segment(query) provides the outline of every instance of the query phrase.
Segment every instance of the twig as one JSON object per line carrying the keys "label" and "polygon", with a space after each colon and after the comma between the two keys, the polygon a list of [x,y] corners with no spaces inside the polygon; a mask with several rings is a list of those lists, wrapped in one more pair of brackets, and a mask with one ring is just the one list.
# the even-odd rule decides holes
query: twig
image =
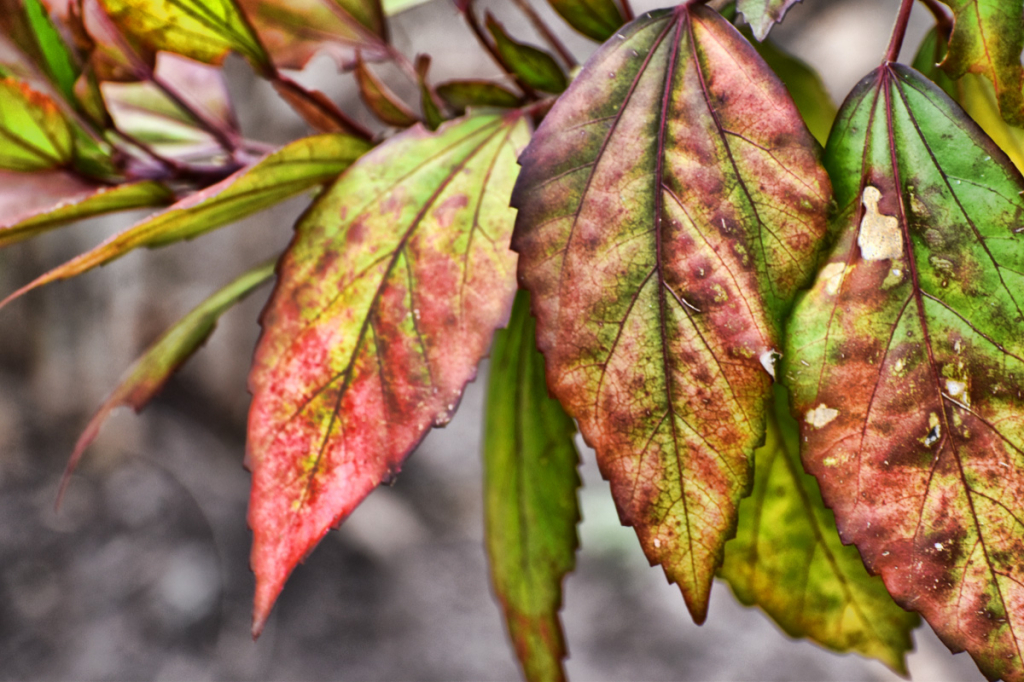
{"label": "twig", "polygon": [[935,18],[937,31],[947,42],[953,29],[953,23],[952,18],[945,6],[937,0],[920,0],[931,12]]}
{"label": "twig", "polygon": [[635,16],[634,12],[631,6],[630,0],[620,0],[622,8],[624,18],[627,23],[634,20]]}
{"label": "twig", "polygon": [[910,13],[915,0],[902,0],[898,15],[894,27],[890,43],[885,55],[885,62],[895,62],[898,58],[906,32]]}

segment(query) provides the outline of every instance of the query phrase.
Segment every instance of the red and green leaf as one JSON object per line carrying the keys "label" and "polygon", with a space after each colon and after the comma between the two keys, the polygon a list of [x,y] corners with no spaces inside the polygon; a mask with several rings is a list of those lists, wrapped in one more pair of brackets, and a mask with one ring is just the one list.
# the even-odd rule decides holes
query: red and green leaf
{"label": "red and green leaf", "polygon": [[527,86],[546,92],[559,93],[566,89],[568,81],[560,66],[550,54],[533,46],[515,40],[507,33],[502,25],[488,12],[486,18],[487,29],[495,40],[495,47],[505,65]]}
{"label": "red and green leaf", "polygon": [[364,102],[373,114],[385,124],[395,127],[405,128],[415,124],[418,120],[415,114],[379,79],[368,69],[364,61],[360,57],[356,62],[355,75],[361,96]]}
{"label": "red and green leaf", "polygon": [[259,633],[292,568],[380,482],[393,476],[430,427],[444,425],[452,416],[464,387],[490,343],[493,330],[505,321],[515,290],[515,256],[508,249],[515,211],[507,206],[517,171],[515,159],[530,134],[526,118],[518,111],[503,116],[481,116],[450,122],[433,134],[418,126],[395,136],[353,165],[304,217],[280,265],[278,286],[262,317],[263,329],[250,378],[252,394],[247,463],[254,476],[249,514],[253,535],[252,566],[256,576],[254,632]]}
{"label": "red and green leaf", "polygon": [[532,292],[539,346],[546,356],[549,384],[596,452],[601,469],[611,485],[622,522],[635,528],[649,560],[663,565],[669,579],[679,584],[694,619],[704,620],[711,583],[735,524],[738,501],[750,488],[752,453],[763,437],[774,350],[781,348],[780,322],[797,290],[811,277],[832,191],[818,149],[783,86],[748,43],[717,13],[698,5],[653,13],[628,25],[613,42],[602,47],[552,109],[520,162],[523,167],[512,202],[520,209],[513,246],[520,254],[519,278]]}
{"label": "red and green leaf", "polygon": [[79,65],[70,47],[66,44],[40,0],[22,0],[24,13],[31,28],[41,57],[40,64],[58,90],[68,102],[76,103],[75,83],[81,73]]}
{"label": "red and green leaf", "polygon": [[785,377],[794,392],[794,411],[801,423],[804,465],[817,478],[845,542],[856,544],[870,572],[881,575],[899,605],[921,613],[953,651],[968,650],[988,677],[1024,681],[1021,648],[1024,637],[1024,475],[1024,198],[1024,177],[972,120],[936,86],[908,67],[886,63],[858,85],[840,110],[824,159],[835,184],[838,211],[833,224],[835,244],[815,283],[797,307],[789,327]]}
{"label": "red and green leaf", "polygon": [[50,282],[70,278],[111,262],[140,247],[154,248],[196,237],[260,211],[307,190],[330,181],[370,148],[369,144],[359,139],[340,134],[328,134],[301,139],[271,154],[255,165],[186,198],[167,209],[114,236],[91,250],[78,256],[37,278],[0,302],[0,307],[25,293]]}
{"label": "red and green leaf", "polygon": [[167,187],[155,181],[144,181],[116,186],[96,186],[60,171],[44,173],[12,173],[0,171],[0,215],[12,217],[0,220],[0,248],[7,246],[79,220],[120,211],[165,205],[173,202],[174,194]]}
{"label": "red and green leaf", "polygon": [[258,69],[265,72],[270,66],[270,59],[242,13],[232,0],[100,0],[110,17],[123,32],[145,44],[154,51],[161,50],[174,52],[201,62],[219,64],[230,51],[235,51],[248,59]]}
{"label": "red and green leaf", "polygon": [[773,25],[782,21],[785,15],[791,7],[802,0],[737,0],[736,7],[737,12],[742,14],[758,41],[763,41],[767,36]]}
{"label": "red and green leaf", "polygon": [[1021,62],[1021,54],[1024,49],[1024,0],[941,0],[954,11],[954,25],[948,48],[948,54],[942,64],[943,68],[954,80],[968,73],[981,75],[992,81],[1002,115],[1008,122],[1018,125],[1024,124],[1024,67]]}
{"label": "red and green leaf", "polygon": [[815,479],[804,472],[800,461],[798,426],[789,413],[789,402],[784,389],[776,383],[774,410],[769,410],[766,442],[754,453],[755,473],[753,493],[740,503],[737,536],[726,544],[725,562],[720,572],[742,604],[760,606],[790,637],[805,637],[838,652],[853,651],[879,660],[900,674],[907,675],[905,655],[913,646],[909,632],[920,624],[920,617],[896,606],[880,578],[868,574],[855,547],[841,544],[833,515],[824,505]]}
{"label": "red and green leaf", "polygon": [[73,136],[71,126],[52,99],[14,78],[0,79],[0,170],[12,170],[22,172],[45,171],[69,165],[74,157]]}
{"label": "red and green leaf", "polygon": [[614,0],[547,0],[554,10],[574,29],[584,35],[599,42],[603,42],[609,39],[623,24],[625,20],[619,7]]}
{"label": "red and green leaf", "polygon": [[527,680],[565,680],[562,661],[568,654],[558,614],[562,604],[562,581],[573,570],[578,542],[576,526],[580,519],[577,496],[580,481],[577,471],[579,457],[574,444],[575,424],[548,394],[543,358],[535,347],[535,323],[529,312],[529,296],[521,290],[516,298],[508,328],[496,332],[490,367],[484,441],[485,537],[495,591],[503,607],[508,629]]}
{"label": "red and green leaf", "polygon": [[93,416],[76,443],[62,479],[59,497],[62,496],[71,475],[84,452],[95,439],[104,422],[116,408],[129,407],[139,413],[165,385],[172,376],[205,342],[213,332],[219,319],[225,312],[274,276],[274,262],[268,262],[246,272],[202,302],[166,332],[134,363],[111,394]]}

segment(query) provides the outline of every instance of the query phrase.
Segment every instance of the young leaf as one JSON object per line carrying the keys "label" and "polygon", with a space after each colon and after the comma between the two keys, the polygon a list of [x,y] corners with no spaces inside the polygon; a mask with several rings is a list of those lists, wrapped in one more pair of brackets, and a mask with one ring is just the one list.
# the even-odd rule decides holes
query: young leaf
{"label": "young leaf", "polygon": [[519,96],[499,85],[487,81],[473,80],[457,80],[439,84],[436,88],[438,95],[454,110],[462,114],[468,107],[488,107],[511,108],[519,106],[521,101]]}
{"label": "young leaf", "polygon": [[416,123],[418,120],[414,113],[381,81],[368,69],[362,59],[357,59],[355,74],[361,96],[364,102],[376,117],[386,124],[395,127],[406,128]]}
{"label": "young leaf", "polygon": [[24,172],[47,170],[65,166],[72,161],[74,153],[71,128],[55,103],[47,96],[32,89],[26,84],[14,78],[0,79],[0,169]]}
{"label": "young leaf", "polygon": [[0,201],[0,207],[10,209],[0,210],[0,214],[13,217],[0,219],[0,248],[79,220],[115,212],[170,204],[175,196],[166,186],[153,181],[144,181],[111,187],[91,185],[60,172],[23,174],[0,172],[0,193],[8,196],[7,201]]}
{"label": "young leaf", "polygon": [[43,60],[41,65],[49,76],[56,87],[68,102],[73,103],[77,101],[74,89],[80,70],[69,48],[56,28],[45,8],[39,0],[22,0],[24,11]]}
{"label": "young leaf", "polygon": [[571,26],[580,33],[599,42],[603,42],[610,38],[624,23],[624,18],[615,0],[547,0],[554,10]]}
{"label": "young leaf", "polygon": [[73,277],[110,262],[139,247],[153,248],[196,237],[274,205],[301,192],[331,180],[369,149],[370,145],[359,139],[340,134],[328,134],[301,139],[269,155],[253,166],[238,172],[223,181],[194,194],[78,256],[37,278],[0,302],[0,308],[25,293],[50,282]]}
{"label": "young leaf", "polygon": [[327,0],[335,3],[342,11],[356,20],[364,27],[383,40],[387,40],[387,26],[382,5],[380,0]]}
{"label": "young leaf", "polygon": [[1018,125],[1024,124],[1024,67],[1020,61],[1024,43],[1024,0],[941,0],[954,11],[954,24],[947,55],[942,67],[954,80],[968,73],[983,75],[993,83],[1002,114],[1008,122]]}
{"label": "young leaf", "polygon": [[443,102],[429,82],[428,74],[432,58],[428,55],[422,54],[417,56],[415,64],[415,69],[419,83],[421,95],[421,104],[424,122],[431,131],[435,130],[443,123],[446,118],[443,108]]}
{"label": "young leaf", "polygon": [[249,380],[253,398],[250,414],[247,462],[253,476],[249,518],[253,533],[252,566],[257,578],[253,632],[259,633],[292,568],[380,482],[392,476],[430,427],[443,425],[451,418],[464,387],[488,347],[493,330],[505,320],[515,292],[515,255],[507,250],[515,212],[507,204],[517,170],[515,158],[529,136],[525,115],[514,111],[504,116],[477,116],[444,125],[435,135],[418,126],[393,137],[352,166],[303,218],[281,264],[279,285],[262,317],[263,330]]}
{"label": "young leaf", "polygon": [[505,64],[528,86],[546,92],[559,93],[566,89],[568,80],[558,64],[549,54],[533,46],[518,42],[511,38],[500,23],[488,12],[486,19],[486,26],[494,39],[497,50]]}
{"label": "young leaf", "polygon": [[495,334],[490,371],[484,439],[485,536],[494,587],[505,613],[507,626],[528,681],[565,680],[562,660],[568,655],[558,615],[562,602],[562,580],[573,569],[578,541],[576,526],[580,518],[576,492],[580,484],[577,468],[579,459],[574,443],[575,426],[557,401],[548,396],[543,357],[535,348],[535,323],[529,312],[529,297],[524,290],[517,294],[508,328]]}
{"label": "young leaf", "polygon": [[232,0],[101,0],[102,4],[116,24],[127,34],[141,41],[154,50],[167,50],[202,62],[219,64],[230,50],[245,56],[257,68],[264,71],[270,68],[270,59]]}
{"label": "young leaf", "polygon": [[845,542],[856,544],[870,572],[881,575],[894,599],[904,608],[920,612],[953,651],[967,650],[990,679],[1024,680],[1021,652],[1024,630],[1024,533],[1019,510],[1024,499],[1024,311],[1024,179],[1006,157],[939,88],[908,67],[886,63],[862,81],[843,105],[827,146],[825,163],[834,181],[839,210],[833,225],[837,240],[814,285],[799,304],[789,325],[785,376],[794,392],[794,412],[800,421],[805,467],[817,478]]}
{"label": "young leaf", "polygon": [[335,0],[237,0],[253,23],[261,39],[277,65],[282,68],[302,69],[317,52],[325,51],[341,66],[347,68],[353,66],[357,50],[367,60],[376,61],[387,57],[386,45],[380,35],[360,24],[356,18],[344,11],[341,5],[332,9],[329,3]]}
{"label": "young leaf", "polygon": [[609,478],[622,522],[634,526],[649,560],[663,566],[670,581],[678,582],[695,621],[704,620],[712,579],[736,522],[736,506],[751,484],[749,458],[764,434],[764,407],[769,397],[773,355],[781,346],[780,321],[797,289],[811,276],[831,194],[818,149],[782,85],[749,44],[718,14],[697,4],[636,19],[599,51],[551,110],[520,162],[523,167],[512,201],[520,209],[513,246],[520,254],[519,278],[533,293],[539,345],[547,360],[549,384],[596,451],[603,475]]}
{"label": "young leaf", "polygon": [[787,11],[800,0],[737,0],[736,11],[742,14],[758,41],[763,41],[767,36],[773,25],[782,21]]}
{"label": "young leaf", "polygon": [[784,387],[774,384],[775,410],[769,410],[766,443],[754,453],[755,473],[753,494],[741,502],[736,538],[728,542],[720,576],[728,582],[741,603],[760,606],[790,637],[806,637],[839,652],[852,651],[878,659],[903,676],[907,674],[905,655],[913,647],[909,632],[921,622],[919,617],[900,608],[893,601],[880,578],[868,574],[855,547],[842,545],[832,513],[825,508],[815,479],[804,472],[800,462],[798,427],[789,413],[789,402]]}
{"label": "young leaf", "polygon": [[214,330],[221,315],[274,276],[273,260],[249,270],[202,302],[160,337],[131,367],[111,394],[93,416],[77,441],[62,478],[58,500],[62,497],[70,478],[83,453],[95,439],[104,422],[114,410],[120,407],[130,407],[138,414],[164,386],[171,377],[205,342]]}

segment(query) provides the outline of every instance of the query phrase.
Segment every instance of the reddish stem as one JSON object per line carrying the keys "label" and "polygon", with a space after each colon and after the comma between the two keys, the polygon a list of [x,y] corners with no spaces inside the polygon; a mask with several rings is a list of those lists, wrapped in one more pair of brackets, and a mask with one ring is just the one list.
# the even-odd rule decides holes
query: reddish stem
{"label": "reddish stem", "polygon": [[622,8],[624,18],[627,23],[634,20],[635,16],[634,12],[631,6],[630,0],[620,0]]}
{"label": "reddish stem", "polygon": [[894,62],[898,60],[899,55],[905,36],[909,20],[910,13],[915,0],[902,0],[893,31],[890,43],[886,52],[884,62]]}

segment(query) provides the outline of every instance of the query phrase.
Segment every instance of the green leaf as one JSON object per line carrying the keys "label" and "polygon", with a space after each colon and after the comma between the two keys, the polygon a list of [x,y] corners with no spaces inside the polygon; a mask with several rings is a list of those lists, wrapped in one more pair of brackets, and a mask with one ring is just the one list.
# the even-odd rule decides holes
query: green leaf
{"label": "green leaf", "polygon": [[737,536],[726,544],[725,561],[719,575],[729,583],[740,602],[761,607],[789,636],[800,638],[805,637],[838,652],[853,651],[881,661],[900,674],[907,675],[905,655],[913,646],[909,633],[921,622],[919,617],[900,608],[893,601],[880,578],[868,574],[855,547],[841,544],[833,515],[824,505],[815,479],[804,472],[800,462],[798,426],[789,413],[789,399],[781,384],[774,384],[775,408],[769,411],[765,444],[754,453],[755,473],[753,493],[740,503]]}
{"label": "green leaf", "polygon": [[334,178],[371,147],[362,140],[341,134],[326,134],[301,139],[269,155],[253,166],[238,172],[223,181],[194,194],[163,211],[110,238],[93,249],[76,257],[39,277],[0,302],[0,307],[29,291],[48,283],[76,276],[117,259],[139,247],[155,248],[186,239],[191,239],[260,211]]}
{"label": "green leaf", "polygon": [[418,122],[416,115],[381,81],[367,68],[365,62],[358,58],[354,72],[361,96],[364,102],[373,114],[384,123],[391,126],[402,128],[406,128]]}
{"label": "green leaf", "polygon": [[603,42],[609,39],[623,24],[625,20],[615,0],[547,0],[554,10],[571,26],[580,33],[599,42]]}
{"label": "green leaf", "polygon": [[507,250],[515,213],[507,204],[517,170],[515,159],[529,136],[527,118],[515,111],[505,116],[479,116],[450,122],[431,134],[419,125],[389,139],[352,166],[300,221],[295,239],[281,261],[279,284],[262,317],[263,330],[250,376],[251,403],[247,463],[253,475],[249,517],[253,533],[252,566],[257,578],[253,631],[258,635],[292,568],[379,483],[396,475],[404,459],[431,427],[448,423],[497,326],[504,322],[515,291],[515,255]]}
{"label": "green leaf", "polygon": [[131,367],[91,419],[77,441],[62,478],[58,500],[62,496],[72,474],[84,452],[95,439],[104,422],[115,409],[128,406],[138,413],[155,397],[173,375],[206,341],[214,330],[219,319],[224,313],[274,276],[274,261],[269,261],[246,272],[202,302],[161,336]]}
{"label": "green leaf", "polygon": [[439,84],[436,88],[438,95],[453,109],[461,114],[469,107],[487,107],[514,108],[522,104],[519,96],[497,84],[480,80],[456,80]]}
{"label": "green leaf", "polygon": [[2,215],[12,217],[0,219],[0,249],[7,246],[79,220],[120,211],[165,205],[173,201],[174,194],[162,184],[152,181],[144,181],[111,187],[91,185],[58,171],[47,173],[16,174],[0,172],[0,192],[7,197]]}
{"label": "green leaf", "polygon": [[811,278],[832,192],[816,145],[782,84],[735,29],[711,9],[695,4],[646,15],[627,26],[595,55],[549,113],[520,161],[523,167],[512,201],[519,209],[513,248],[520,253],[519,280],[532,292],[539,346],[547,360],[549,384],[596,453],[624,524],[634,526],[649,562],[662,564],[670,581],[677,582],[696,621],[705,618],[711,583],[752,476],[751,455],[763,437],[774,352],[782,347],[781,322],[796,291]]}
{"label": "green leaf", "polygon": [[954,11],[954,24],[947,56],[941,67],[955,80],[967,73],[982,75],[993,83],[1001,113],[1008,122],[1018,125],[1024,124],[1024,67],[1021,62],[1021,54],[1024,49],[1024,0],[941,0]]}
{"label": "green leaf", "polygon": [[573,570],[578,540],[576,527],[580,519],[577,496],[580,481],[577,471],[579,457],[574,444],[575,425],[557,402],[548,396],[543,358],[535,347],[535,323],[529,312],[529,297],[525,291],[518,292],[508,327],[495,333],[489,379],[483,451],[484,461],[485,534],[493,586],[504,610],[507,626],[528,681],[566,679],[562,664],[567,652],[558,613],[562,603],[562,583],[565,575]]}
{"label": "green leaf", "polygon": [[736,0],[736,12],[741,13],[759,42],[763,41],[766,37],[774,24],[781,22],[788,10],[800,0]]}
{"label": "green leaf", "polygon": [[[253,24],[275,64],[282,68],[302,69],[313,56],[321,51],[331,56],[342,67],[349,68],[354,65],[357,51],[370,62],[387,58],[387,46],[380,34],[360,23],[357,18],[344,9],[348,0],[247,0],[237,1]],[[354,0],[361,4],[363,0]]]}
{"label": "green leaf", "polygon": [[352,17],[364,27],[382,39],[387,40],[387,27],[382,6],[380,0],[327,0],[335,3],[347,14]]}
{"label": "green leaf", "polygon": [[25,83],[13,78],[0,79],[0,168],[24,172],[47,170],[67,165],[72,161],[74,153],[71,128],[53,100],[47,96],[32,89]]}
{"label": "green leaf", "polygon": [[862,80],[842,107],[827,146],[825,163],[834,181],[838,210],[831,227],[836,241],[814,285],[797,306],[788,330],[785,377],[793,392],[794,412],[800,422],[804,465],[817,478],[844,541],[856,544],[870,572],[881,575],[898,605],[921,613],[952,651],[967,650],[990,679],[1024,680],[1021,650],[1024,634],[1024,535],[1020,511],[1024,495],[1024,273],[1024,179],[1009,160],[940,88],[905,66],[886,63]]}
{"label": "green leaf", "polygon": [[[826,141],[837,111],[836,106],[818,72],[798,58],[781,49],[770,39],[766,39],[761,42],[752,43],[759,54],[784,84],[812,135],[823,145]],[[747,32],[741,31],[746,36]]]}
{"label": "green leaf", "polygon": [[932,27],[925,35],[912,62],[912,67],[930,79],[952,98],[957,99],[959,95],[955,80],[949,77],[939,66],[946,56],[947,52],[947,40],[939,36],[937,27]]}
{"label": "green leaf", "polygon": [[393,16],[412,8],[426,3],[432,0],[382,0],[383,11],[386,16]]}
{"label": "green leaf", "polygon": [[219,64],[229,51],[235,51],[247,58],[257,70],[266,71],[270,68],[270,59],[233,0],[101,0],[109,15],[122,30],[141,41],[154,50],[171,51],[202,62]]}
{"label": "green leaf", "polygon": [[36,42],[44,59],[43,67],[65,99],[70,103],[78,101],[74,89],[80,70],[70,48],[65,43],[40,0],[22,0],[25,12]]}
{"label": "green leaf", "polygon": [[431,63],[430,55],[421,54],[416,57],[415,68],[421,92],[421,104],[424,122],[430,130],[436,130],[446,119],[439,96],[429,83],[428,74]]}
{"label": "green leaf", "polygon": [[488,12],[486,18],[486,26],[494,39],[498,53],[507,66],[528,86],[545,92],[558,93],[564,91],[568,83],[566,76],[553,57],[538,48],[516,41],[509,36],[502,25]]}

